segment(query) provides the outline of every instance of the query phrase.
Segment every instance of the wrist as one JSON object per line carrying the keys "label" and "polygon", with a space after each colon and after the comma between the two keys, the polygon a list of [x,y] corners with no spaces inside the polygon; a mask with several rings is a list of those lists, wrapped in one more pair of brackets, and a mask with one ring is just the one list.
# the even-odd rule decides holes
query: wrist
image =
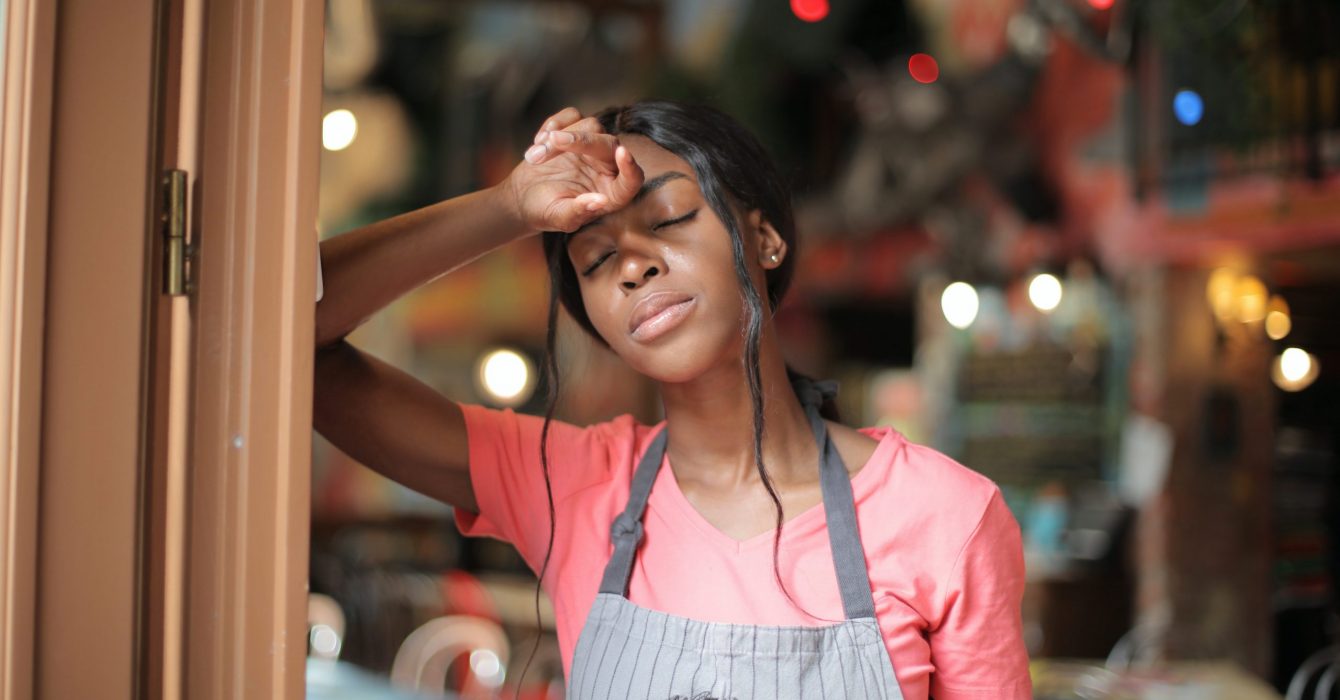
{"label": "wrist", "polygon": [[487,189],[487,196],[492,200],[491,204],[504,218],[506,227],[518,237],[527,237],[539,232],[526,220],[521,207],[520,197],[510,176]]}

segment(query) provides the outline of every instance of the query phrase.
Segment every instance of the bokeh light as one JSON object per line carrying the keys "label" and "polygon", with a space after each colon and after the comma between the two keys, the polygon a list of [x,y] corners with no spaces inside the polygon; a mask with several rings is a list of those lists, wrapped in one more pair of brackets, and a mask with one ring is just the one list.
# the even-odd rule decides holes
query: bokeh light
{"label": "bokeh light", "polygon": [[1262,320],[1266,316],[1268,297],[1268,293],[1265,285],[1260,279],[1252,275],[1244,275],[1238,281],[1236,287],[1236,310],[1238,320],[1245,323],[1250,323]]}
{"label": "bokeh light", "polygon": [[519,352],[508,349],[499,349],[486,354],[480,361],[478,375],[481,389],[484,394],[496,402],[508,406],[515,406],[525,402],[529,397],[534,381],[530,362]]}
{"label": "bokeh light", "polygon": [[1056,309],[1062,299],[1063,291],[1062,285],[1059,279],[1051,274],[1044,273],[1034,276],[1029,285],[1028,292],[1030,301],[1040,312],[1049,313]]}
{"label": "bokeh light", "polygon": [[827,0],[791,0],[791,8],[794,15],[798,18],[804,21],[813,23],[823,20],[829,14],[829,4]]}
{"label": "bokeh light", "polygon": [[469,663],[472,671],[484,686],[491,688],[497,688],[502,685],[505,677],[505,670],[497,653],[488,649],[476,649],[469,655]]}
{"label": "bokeh light", "polygon": [[1267,336],[1273,340],[1280,340],[1287,336],[1291,330],[1292,324],[1287,303],[1282,297],[1276,295],[1271,297],[1265,319],[1265,329]]}
{"label": "bokeh light", "polygon": [[1216,316],[1222,320],[1229,320],[1235,316],[1236,310],[1236,293],[1238,282],[1238,274],[1230,268],[1218,268],[1212,272],[1207,282],[1206,291],[1207,300]]}
{"label": "bokeh light", "polygon": [[315,624],[309,631],[309,642],[315,655],[324,658],[336,658],[340,652],[341,641],[339,636],[331,626],[324,624]]}
{"label": "bokeh light", "polygon": [[1098,10],[1110,10],[1114,3],[1114,0],[1088,0],[1091,7]]}
{"label": "bokeh light", "polygon": [[1203,100],[1199,94],[1191,90],[1181,90],[1174,96],[1173,108],[1178,121],[1185,125],[1193,126],[1200,122],[1203,116],[1204,110]]}
{"label": "bokeh light", "polygon": [[912,78],[918,82],[925,84],[933,83],[938,79],[939,69],[937,61],[930,54],[918,53],[910,57],[908,63],[908,69]]}
{"label": "bokeh light", "polygon": [[336,109],[325,115],[322,125],[322,137],[324,149],[332,151],[339,151],[348,147],[354,140],[357,134],[358,127],[357,120],[352,112],[346,109]]}
{"label": "bokeh light", "polygon": [[1314,382],[1319,373],[1319,367],[1315,357],[1301,348],[1291,347],[1284,350],[1276,359],[1272,366],[1272,379],[1277,386],[1285,391],[1296,392],[1306,388]]}
{"label": "bokeh light", "polygon": [[941,306],[946,319],[955,328],[964,329],[970,326],[976,318],[979,310],[979,300],[977,292],[972,285],[962,282],[954,282],[944,289],[941,299]]}

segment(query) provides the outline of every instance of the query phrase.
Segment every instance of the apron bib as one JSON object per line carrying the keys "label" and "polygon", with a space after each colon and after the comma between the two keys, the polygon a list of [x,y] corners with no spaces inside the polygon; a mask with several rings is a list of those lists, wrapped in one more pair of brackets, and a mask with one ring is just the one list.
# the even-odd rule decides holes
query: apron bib
{"label": "apron bib", "polygon": [[576,643],[567,690],[569,700],[647,699],[664,700],[709,700],[859,698],[899,700],[903,697],[875,615],[863,550],[860,542],[850,478],[817,410],[823,399],[836,394],[836,383],[800,380],[794,385],[808,416],[820,454],[820,480],[827,527],[845,615],[843,622],[818,627],[751,625],[701,621],[644,608],[628,601],[627,594],[635,554],[643,535],[642,519],[650,491],[665,454],[666,434],[664,427],[647,449],[633,475],[628,505],[612,524],[614,550],[604,572],[599,592]]}

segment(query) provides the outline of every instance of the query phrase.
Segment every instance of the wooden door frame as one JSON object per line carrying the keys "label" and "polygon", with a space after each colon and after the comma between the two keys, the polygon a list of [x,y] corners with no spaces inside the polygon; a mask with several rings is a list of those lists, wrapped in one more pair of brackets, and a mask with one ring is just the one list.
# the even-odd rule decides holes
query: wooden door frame
{"label": "wooden door frame", "polygon": [[304,692],[309,534],[312,383],[320,142],[324,1],[213,1],[206,6],[199,195],[195,223],[200,249],[189,503],[191,520],[187,564],[185,696],[194,699],[250,697],[301,698]]}
{"label": "wooden door frame", "polygon": [[[120,0],[115,3],[9,0],[5,8],[3,128],[0,132],[0,398],[0,667],[0,700],[54,697],[301,698],[304,690],[313,339],[323,0]],[[187,390],[164,388],[154,356],[160,312],[157,172],[166,161],[185,165],[196,184],[192,235],[200,247],[196,294],[185,304],[193,317]],[[166,7],[182,9],[183,50],[195,31],[198,63],[184,62],[163,88],[160,24]],[[173,442],[154,430],[166,410],[190,438]],[[198,113],[162,123],[158,110],[166,98]],[[181,336],[171,337],[170,352],[181,352]]]}
{"label": "wooden door frame", "polygon": [[0,523],[0,700],[20,700],[33,697],[37,544],[37,516],[46,267],[48,180],[55,31],[54,6],[35,0],[9,0],[0,30],[4,32],[3,73],[3,127],[0,131],[0,398]]}

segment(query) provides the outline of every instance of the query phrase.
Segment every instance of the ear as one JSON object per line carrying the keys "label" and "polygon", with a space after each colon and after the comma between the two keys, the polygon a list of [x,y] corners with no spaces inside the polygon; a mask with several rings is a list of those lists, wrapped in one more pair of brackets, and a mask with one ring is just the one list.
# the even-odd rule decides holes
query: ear
{"label": "ear", "polygon": [[755,209],[749,213],[747,221],[751,231],[753,231],[758,263],[767,271],[778,267],[784,262],[789,250],[786,243],[770,222],[765,219],[760,210]]}

